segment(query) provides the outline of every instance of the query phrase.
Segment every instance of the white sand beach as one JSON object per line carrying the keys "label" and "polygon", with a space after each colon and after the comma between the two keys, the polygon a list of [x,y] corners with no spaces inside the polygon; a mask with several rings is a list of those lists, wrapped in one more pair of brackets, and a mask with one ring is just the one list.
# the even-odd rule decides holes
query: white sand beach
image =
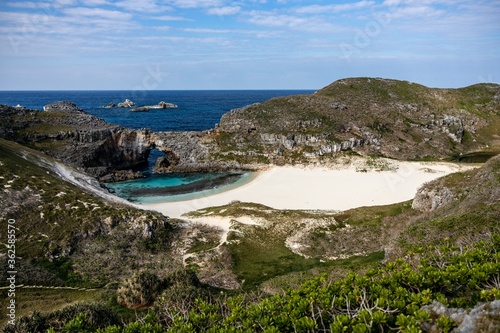
{"label": "white sand beach", "polygon": [[427,182],[454,172],[460,171],[471,168],[451,163],[419,162],[402,162],[387,160],[388,168],[384,171],[366,170],[358,165],[351,164],[347,166],[330,168],[324,167],[272,167],[268,170],[262,171],[251,181],[239,187],[221,193],[215,194],[192,200],[173,202],[142,204],[144,208],[158,211],[168,216],[177,218],[188,212],[208,207],[224,205],[236,200],[243,202],[259,203],[277,209],[334,210],[344,210],[364,206],[385,205],[404,201],[412,199],[420,186]]}

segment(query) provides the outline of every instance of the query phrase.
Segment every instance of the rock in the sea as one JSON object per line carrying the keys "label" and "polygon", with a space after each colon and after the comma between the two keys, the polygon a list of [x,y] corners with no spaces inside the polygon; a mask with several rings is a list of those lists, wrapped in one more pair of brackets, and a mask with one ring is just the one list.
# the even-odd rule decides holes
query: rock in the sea
{"label": "rock in the sea", "polygon": [[157,105],[145,106],[135,108],[130,110],[132,112],[146,112],[150,110],[151,109],[160,109],[173,108],[177,108],[178,106],[174,104],[161,101]]}
{"label": "rock in the sea", "polygon": [[170,163],[166,157],[159,157],[156,161],[154,169],[155,172],[161,173],[168,172],[169,170]]}
{"label": "rock in the sea", "polygon": [[160,101],[162,102],[159,102],[157,106],[159,107],[156,107],[160,109],[171,108],[177,108],[178,106],[174,104],[165,102],[164,101]]}
{"label": "rock in the sea", "polygon": [[144,176],[141,172],[137,171],[135,172],[131,170],[117,170],[117,171],[107,174],[104,176],[98,179],[102,182],[114,182],[130,180],[141,178],[145,177]]}
{"label": "rock in the sea", "polygon": [[156,161],[154,169],[154,172],[161,173],[166,173],[170,171],[171,171],[172,167],[178,164],[179,162],[179,156],[176,155],[173,151],[169,150],[170,151],[165,151],[165,156],[161,157],[159,157]]}
{"label": "rock in the sea", "polygon": [[127,108],[135,106],[136,104],[132,101],[128,99],[127,98],[124,102],[118,103],[117,107],[123,108]]}
{"label": "rock in the sea", "polygon": [[149,107],[147,106],[142,106],[144,107],[139,107],[128,110],[131,112],[147,112],[149,111]]}

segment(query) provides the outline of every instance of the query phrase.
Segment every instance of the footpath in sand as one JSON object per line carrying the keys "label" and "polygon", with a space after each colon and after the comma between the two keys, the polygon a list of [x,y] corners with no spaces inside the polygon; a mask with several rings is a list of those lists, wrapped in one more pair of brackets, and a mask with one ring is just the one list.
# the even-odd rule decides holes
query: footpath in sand
{"label": "footpath in sand", "polygon": [[[191,200],[173,202],[142,204],[144,208],[158,211],[172,218],[181,218],[184,213],[209,207],[225,205],[233,201],[249,202],[262,204],[277,209],[318,210],[336,210],[340,211],[363,206],[387,205],[412,199],[415,195],[418,188],[425,183],[451,173],[465,170],[471,168],[452,163],[422,162],[404,162],[389,160],[383,160],[383,168],[371,167],[357,163],[352,163],[346,166],[326,167],[297,167],[293,166],[275,167],[262,171],[251,181],[239,187],[223,192]],[[217,225],[226,230],[229,228],[229,219],[189,219],[194,221]]]}

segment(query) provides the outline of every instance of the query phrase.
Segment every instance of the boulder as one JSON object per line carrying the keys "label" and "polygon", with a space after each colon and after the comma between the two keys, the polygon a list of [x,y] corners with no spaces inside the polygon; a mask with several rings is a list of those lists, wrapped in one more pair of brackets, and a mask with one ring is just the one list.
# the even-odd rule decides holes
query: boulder
{"label": "boulder", "polygon": [[147,112],[151,109],[160,109],[173,108],[177,108],[178,106],[174,104],[161,101],[156,105],[145,106],[134,108],[129,111],[134,112]]}
{"label": "boulder", "polygon": [[165,151],[165,156],[161,157],[159,157],[156,161],[154,169],[154,172],[161,173],[167,173],[171,171],[172,167],[178,164],[179,162],[179,156],[174,153],[174,152],[170,150],[166,150],[168,151]]}
{"label": "boulder", "polygon": [[[488,303],[479,304],[471,310],[448,308],[439,302],[435,301],[429,305],[423,307],[423,309],[428,311],[434,319],[442,315],[446,315],[454,321],[457,327],[452,331],[458,333],[490,333],[499,332],[500,328],[500,300],[496,300]],[[425,323],[422,329],[426,332],[443,332],[436,323]]]}
{"label": "boulder", "polygon": [[160,173],[164,173],[169,171],[169,167],[171,164],[167,157],[159,157],[156,161],[154,169],[155,172]]}
{"label": "boulder", "polygon": [[424,212],[433,211],[446,205],[456,200],[457,199],[453,193],[449,188],[442,186],[436,187],[432,187],[428,185],[425,185],[419,188],[412,203],[412,208],[416,210]]}

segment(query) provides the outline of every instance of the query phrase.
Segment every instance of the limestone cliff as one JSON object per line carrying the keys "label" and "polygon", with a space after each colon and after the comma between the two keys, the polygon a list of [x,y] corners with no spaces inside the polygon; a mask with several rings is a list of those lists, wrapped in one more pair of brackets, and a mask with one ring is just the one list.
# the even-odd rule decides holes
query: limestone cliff
{"label": "limestone cliff", "polygon": [[400,159],[445,158],[473,151],[479,151],[499,144],[500,122],[500,86],[495,84],[481,84],[459,89],[435,89],[403,81],[363,78],[351,78],[337,81],[313,94],[275,98],[265,102],[234,110],[223,116],[217,129],[221,152],[226,157],[245,155],[245,160],[279,163],[313,162],[324,161],[342,151],[351,150],[363,155],[372,154]]}
{"label": "limestone cliff", "polygon": [[89,115],[72,103],[64,101],[46,105],[43,112],[36,110],[19,109],[6,106],[0,106],[0,113],[5,121],[0,127],[0,137],[13,140],[40,150],[66,163],[72,164],[82,169],[91,175],[99,177],[118,170],[132,169],[146,164],[151,149],[150,134],[149,130],[133,130],[110,124],[99,118]]}

